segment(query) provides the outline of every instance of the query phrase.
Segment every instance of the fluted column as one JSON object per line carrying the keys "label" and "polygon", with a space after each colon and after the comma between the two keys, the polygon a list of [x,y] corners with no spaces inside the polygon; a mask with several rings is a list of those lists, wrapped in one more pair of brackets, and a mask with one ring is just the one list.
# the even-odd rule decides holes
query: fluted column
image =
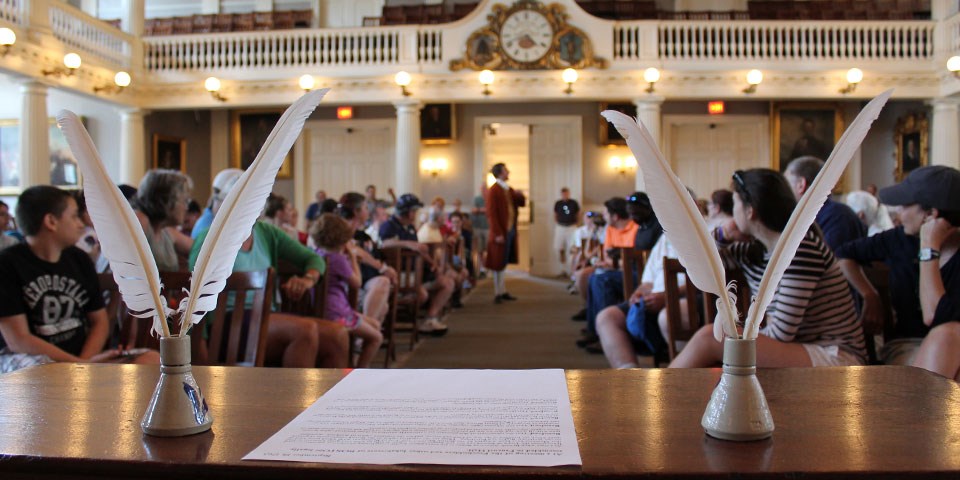
{"label": "fluted column", "polygon": [[942,98],[932,100],[933,112],[930,145],[930,165],[944,165],[960,169],[960,139],[958,135],[960,131],[960,111],[957,100]]}
{"label": "fluted column", "polygon": [[21,119],[19,139],[20,143],[20,186],[25,189],[32,186],[50,184],[50,170],[49,129],[47,107],[47,87],[41,83],[30,81],[22,84],[20,89],[22,96]]}
{"label": "fluted column", "polygon": [[420,151],[420,110],[423,105],[417,100],[407,98],[393,102],[397,112],[396,147],[396,190],[398,194],[411,193],[419,195],[420,189],[419,157]]}
{"label": "fluted column", "polygon": [[146,146],[144,128],[144,111],[139,109],[121,111],[121,137],[120,182],[135,186],[137,186],[144,175],[147,167]]}
{"label": "fluted column", "polygon": [[[637,108],[637,117],[650,133],[659,148],[661,141],[661,108],[664,98],[657,95],[649,95],[644,97],[636,98],[633,101]],[[645,184],[642,170],[638,168],[636,174],[635,186],[636,190],[641,191],[645,190]]]}

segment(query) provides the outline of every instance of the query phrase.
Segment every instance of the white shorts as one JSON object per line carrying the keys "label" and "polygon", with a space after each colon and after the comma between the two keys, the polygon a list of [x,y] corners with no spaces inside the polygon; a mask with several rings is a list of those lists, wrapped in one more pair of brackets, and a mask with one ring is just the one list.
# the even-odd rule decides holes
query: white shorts
{"label": "white shorts", "polygon": [[574,236],[578,228],[577,225],[563,226],[557,224],[555,225],[553,242],[554,246],[554,250],[558,251],[561,250],[568,252],[571,247],[575,244],[575,238]]}
{"label": "white shorts", "polygon": [[840,348],[836,345],[828,346],[814,344],[804,343],[801,345],[806,349],[807,353],[811,360],[812,366],[816,367],[829,366],[856,366],[865,364],[858,357]]}
{"label": "white shorts", "polygon": [[912,365],[922,343],[923,338],[900,338],[888,342],[880,347],[878,354],[883,364],[888,365]]}

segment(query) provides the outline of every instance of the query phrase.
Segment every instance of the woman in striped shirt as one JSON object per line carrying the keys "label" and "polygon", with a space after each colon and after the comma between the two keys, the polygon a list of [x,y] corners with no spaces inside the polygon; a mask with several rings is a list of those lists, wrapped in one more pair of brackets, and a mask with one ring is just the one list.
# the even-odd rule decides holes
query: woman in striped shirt
{"label": "woman in striped shirt", "polygon": [[[864,337],[849,287],[831,251],[826,245],[818,228],[812,227],[801,243],[793,260],[783,276],[767,312],[757,340],[757,366],[765,367],[843,366],[863,364],[866,357]],[[772,252],[796,205],[796,198],[781,174],[768,168],[734,172],[734,219],[713,231],[718,244],[743,271],[752,291],[756,293]],[[723,346],[713,338],[713,325],[707,325],[698,332],[672,363],[670,367],[704,367],[716,365],[722,361]]]}

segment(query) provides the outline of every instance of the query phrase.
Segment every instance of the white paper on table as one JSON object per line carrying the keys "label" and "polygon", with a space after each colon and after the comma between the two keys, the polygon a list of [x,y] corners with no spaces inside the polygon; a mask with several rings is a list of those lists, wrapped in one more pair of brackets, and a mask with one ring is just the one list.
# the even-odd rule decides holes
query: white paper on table
{"label": "white paper on table", "polygon": [[354,370],[306,410],[242,459],[338,463],[550,466],[581,464],[564,371],[559,369],[544,370]]}

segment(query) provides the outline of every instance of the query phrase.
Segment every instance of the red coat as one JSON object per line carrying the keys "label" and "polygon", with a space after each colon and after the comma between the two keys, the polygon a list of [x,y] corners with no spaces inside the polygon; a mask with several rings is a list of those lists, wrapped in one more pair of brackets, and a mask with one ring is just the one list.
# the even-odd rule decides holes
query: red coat
{"label": "red coat", "polygon": [[518,263],[516,234],[514,236],[510,245],[508,259],[507,244],[495,242],[495,237],[502,236],[506,241],[508,232],[516,229],[517,224],[518,208],[526,204],[526,200],[523,194],[513,189],[504,190],[498,182],[488,189],[485,201],[486,213],[489,225],[489,229],[485,267],[494,271],[504,270],[509,263]]}

